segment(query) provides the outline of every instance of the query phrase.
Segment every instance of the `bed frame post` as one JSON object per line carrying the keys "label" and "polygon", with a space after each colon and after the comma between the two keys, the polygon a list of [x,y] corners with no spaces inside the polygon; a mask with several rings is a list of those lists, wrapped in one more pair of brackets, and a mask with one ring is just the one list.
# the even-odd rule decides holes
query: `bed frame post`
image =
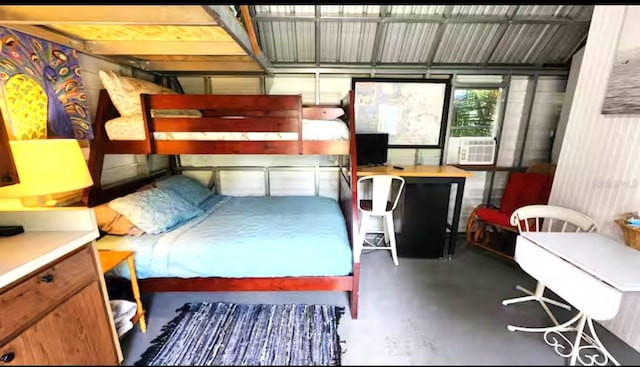
{"label": "bed frame post", "polygon": [[[358,226],[358,208],[357,161],[355,132],[356,134],[355,123],[354,90],[350,90],[348,96],[348,109],[349,139],[349,154],[350,158],[349,165],[350,175],[349,182],[351,199],[349,204],[350,206],[350,216],[345,220],[352,222],[347,224],[350,229],[350,240],[352,247],[352,252],[355,248],[356,233]],[[353,319],[357,319],[358,309],[359,287],[359,273],[360,263],[355,261],[354,255],[353,269],[353,273],[352,277],[353,283],[351,294],[351,315]]]}
{"label": "bed frame post", "polygon": [[155,140],[152,135],[152,131],[155,131],[154,121],[151,115],[151,110],[155,107],[151,105],[149,94],[140,94],[140,99],[142,111],[144,125],[145,139],[145,146],[146,144],[148,154],[151,154],[152,152],[156,152]]}
{"label": "bed frame post", "polygon": [[178,155],[170,155],[168,156],[168,160],[170,172],[171,176],[172,175],[180,174],[182,172],[178,170]]}
{"label": "bed frame post", "polygon": [[303,112],[302,95],[299,95],[299,102],[300,104],[299,109],[298,130],[298,143],[299,149],[297,153],[301,155],[304,154],[303,147],[303,125],[302,121],[303,117]]}
{"label": "bed frame post", "polygon": [[353,288],[350,295],[350,306],[351,316],[354,320],[358,318],[358,310],[359,288],[359,273],[360,263],[358,262],[353,264]]}
{"label": "bed frame post", "polygon": [[93,181],[93,185],[83,191],[82,203],[87,206],[91,206],[95,200],[96,195],[102,191],[101,181],[102,169],[104,161],[104,150],[103,143],[107,138],[104,126],[106,121],[120,115],[113,105],[105,89],[101,89],[99,95],[97,109],[93,124],[93,130],[94,138],[89,145],[89,156],[87,164]]}

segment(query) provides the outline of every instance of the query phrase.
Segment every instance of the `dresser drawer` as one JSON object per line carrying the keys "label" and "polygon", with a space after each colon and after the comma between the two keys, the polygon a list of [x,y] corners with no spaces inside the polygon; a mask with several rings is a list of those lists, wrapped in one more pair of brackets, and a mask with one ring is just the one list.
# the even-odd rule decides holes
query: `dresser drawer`
{"label": "dresser drawer", "polygon": [[32,321],[53,308],[94,279],[97,275],[93,261],[93,249],[89,246],[85,246],[76,253],[33,273],[22,281],[14,285],[10,285],[0,293],[0,345],[4,343],[5,339],[22,327],[28,326]]}

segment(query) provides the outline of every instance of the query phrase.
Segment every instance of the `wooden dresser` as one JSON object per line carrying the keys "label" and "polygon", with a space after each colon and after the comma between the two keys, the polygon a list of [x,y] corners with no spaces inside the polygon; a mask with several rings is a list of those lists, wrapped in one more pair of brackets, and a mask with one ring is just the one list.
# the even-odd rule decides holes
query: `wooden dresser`
{"label": "wooden dresser", "polygon": [[10,237],[0,237],[0,365],[117,365],[123,360],[114,324],[95,244],[98,233],[92,209],[48,210],[9,212],[0,212],[0,224],[22,224],[25,228],[25,233]]}

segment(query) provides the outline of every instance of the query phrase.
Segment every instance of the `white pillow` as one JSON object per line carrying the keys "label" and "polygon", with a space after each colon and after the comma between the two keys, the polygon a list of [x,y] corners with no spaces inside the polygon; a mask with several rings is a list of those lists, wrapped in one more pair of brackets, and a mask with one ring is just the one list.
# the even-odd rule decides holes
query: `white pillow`
{"label": "white pillow", "polygon": [[141,112],[130,116],[123,116],[112,119],[106,122],[104,127],[107,135],[110,140],[146,140],[146,136],[143,118]]}
{"label": "white pillow", "polygon": [[[141,113],[137,113],[129,116],[121,116],[107,121],[104,126],[107,135],[110,140],[146,140],[146,135],[144,127],[144,120]],[[200,117],[201,115],[198,110],[163,110],[153,111],[152,109],[152,117],[159,117],[173,118],[177,117],[190,118]],[[189,111],[194,111],[200,115],[184,114],[185,113],[189,113]]]}
{"label": "white pillow", "polygon": [[103,85],[117,110],[121,116],[129,116],[142,113],[140,98],[140,94],[178,94],[172,90],[147,81],[129,77],[121,76],[112,71],[106,72],[100,69],[98,74]]}

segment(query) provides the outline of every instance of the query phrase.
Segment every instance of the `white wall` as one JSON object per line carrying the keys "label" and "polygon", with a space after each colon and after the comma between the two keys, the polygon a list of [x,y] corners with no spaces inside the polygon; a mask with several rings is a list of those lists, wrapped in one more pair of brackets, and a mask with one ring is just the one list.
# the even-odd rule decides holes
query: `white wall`
{"label": "white wall", "polygon": [[[187,94],[261,94],[260,85],[260,78],[253,76],[226,76],[214,77],[187,76],[183,77],[177,77],[186,95]],[[205,80],[209,80],[211,89],[207,92]]]}
{"label": "white wall", "polygon": [[557,164],[565,134],[569,116],[575,94],[575,90],[584,53],[584,46],[572,57],[572,60],[564,98],[564,102],[559,119],[553,146],[552,159],[552,163]]}
{"label": "white wall", "polygon": [[117,64],[79,52],[78,55],[79,63],[81,70],[82,80],[85,91],[87,95],[87,101],[89,105],[90,114],[92,121],[94,121],[98,103],[99,92],[103,87],[98,75],[98,70],[112,70],[120,75],[131,75],[131,68]]}
{"label": "white wall", "polygon": [[[619,213],[638,210],[640,206],[640,191],[637,183],[640,178],[640,162],[637,158],[640,154],[640,116],[602,115],[601,110],[609,75],[613,61],[618,37],[627,6],[596,6],[593,15],[581,65],[554,181],[550,203],[578,210],[594,218],[605,235],[621,238],[621,234],[613,220]],[[601,323],[634,348],[640,351],[640,294],[624,295],[620,311],[615,319]]]}
{"label": "white wall", "polygon": [[[536,85],[535,95],[529,123],[529,131],[526,136],[526,142],[522,162],[522,166],[529,166],[535,163],[544,163],[549,161],[551,156],[550,132],[556,129],[559,120],[565,93],[567,77],[540,76]],[[524,140],[524,132],[520,135],[519,140]]]}
{"label": "white wall", "polygon": [[[221,194],[238,196],[291,195],[316,195],[316,178],[315,174],[316,166],[325,168],[319,168],[317,174],[319,195],[338,199],[338,174],[337,169],[331,169],[338,163],[331,156],[309,155],[182,155],[180,159],[183,166],[190,167],[216,167],[219,175],[214,178],[218,185],[217,190]],[[204,183],[208,183],[213,177],[213,171],[186,171],[186,174],[198,179]],[[298,169],[291,171],[290,166]],[[268,174],[268,185],[265,179]]]}
{"label": "white wall", "polygon": [[[105,155],[101,180],[101,185],[107,185],[139,175],[145,175],[147,169],[153,169],[165,166],[167,165],[167,157],[159,156],[150,156],[149,161],[145,155],[122,154],[116,155]],[[88,55],[82,53],[78,53],[79,61],[83,83],[87,96],[90,112],[92,122],[95,122],[95,116],[97,109],[99,96],[99,92],[103,87],[98,74],[98,70],[112,70],[121,75],[132,76],[132,72],[131,68]],[[137,73],[135,77],[149,80],[150,76],[143,73]],[[84,148],[85,156],[88,157],[89,152],[89,148]]]}

